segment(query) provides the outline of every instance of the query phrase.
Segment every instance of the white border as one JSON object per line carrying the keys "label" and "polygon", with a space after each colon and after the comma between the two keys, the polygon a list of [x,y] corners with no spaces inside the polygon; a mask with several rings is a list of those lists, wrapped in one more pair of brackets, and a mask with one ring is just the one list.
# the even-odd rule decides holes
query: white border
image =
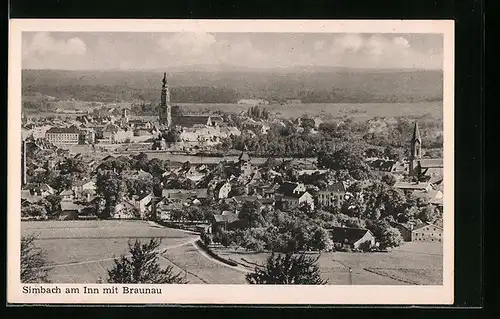
{"label": "white border", "polygon": [[[8,303],[70,303],[126,304],[130,303],[153,304],[373,304],[398,304],[402,305],[419,304],[453,304],[454,256],[454,119],[454,21],[450,20],[246,20],[103,20],[81,19],[70,20],[58,19],[12,19],[10,23],[9,41],[8,158],[8,287]],[[444,183],[446,188],[444,197],[443,282],[443,286],[332,286],[271,286],[249,285],[162,285],[162,295],[77,295],[26,295],[21,293],[19,256],[20,252],[20,172],[21,78],[21,35],[22,31],[125,32],[258,32],[343,33],[431,33],[444,35],[444,97],[443,101],[444,117]],[[84,285],[58,284],[59,287],[80,287]],[[149,288],[154,285],[142,285]],[[98,285],[103,287],[112,285]]]}

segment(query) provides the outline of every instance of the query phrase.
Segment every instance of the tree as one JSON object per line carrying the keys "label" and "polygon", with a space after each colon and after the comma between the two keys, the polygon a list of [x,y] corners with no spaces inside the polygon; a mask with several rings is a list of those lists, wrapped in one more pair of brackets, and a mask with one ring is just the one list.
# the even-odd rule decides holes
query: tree
{"label": "tree", "polygon": [[125,186],[123,181],[119,175],[111,171],[105,171],[107,172],[97,174],[96,187],[96,192],[99,196],[105,200],[104,208],[100,217],[105,219],[111,217],[112,211],[120,199],[123,195],[125,190]]}
{"label": "tree", "polygon": [[47,213],[45,207],[41,205],[37,204],[30,204],[32,205],[22,207],[21,211],[21,215],[24,217],[30,217],[39,218],[41,219],[46,218]]}
{"label": "tree", "polygon": [[61,198],[59,195],[49,195],[44,198],[44,202],[46,205],[45,207],[48,215],[52,217],[58,214],[60,210],[60,206]]}
{"label": "tree", "polygon": [[246,280],[251,284],[294,284],[317,285],[323,285],[327,284],[327,280],[322,280],[318,263],[319,256],[315,258],[306,256],[305,254],[295,255],[293,253],[281,254],[275,254],[274,252],[268,257],[266,266],[259,266],[255,268],[254,272],[246,275]]}
{"label": "tree", "polygon": [[89,167],[82,161],[78,159],[72,158],[67,158],[61,165],[61,174],[63,175],[70,174],[77,177],[77,178],[81,179],[87,176],[89,172]]}
{"label": "tree", "polygon": [[244,202],[241,208],[241,212],[240,212],[238,217],[243,220],[245,221],[245,223],[250,229],[257,224],[257,221],[259,221],[259,217],[261,217],[259,213],[261,204],[257,201],[248,201]]}
{"label": "tree", "polygon": [[428,204],[421,209],[418,215],[419,219],[424,222],[428,222],[433,223],[438,217],[437,210],[432,204]]}
{"label": "tree", "polygon": [[50,268],[46,259],[46,251],[36,246],[35,243],[36,237],[33,235],[29,235],[21,237],[21,250],[20,259],[21,273],[20,275],[21,283],[49,283],[48,275]]}
{"label": "tree", "polygon": [[130,258],[124,255],[119,258],[114,258],[114,267],[108,271],[108,283],[131,284],[178,284],[187,283],[181,273],[173,274],[173,266],[168,266],[162,270],[158,262],[159,248],[161,241],[153,238],[146,244],[142,244],[137,238],[134,244],[128,243],[129,248]]}
{"label": "tree", "polygon": [[403,239],[401,234],[399,230],[393,227],[388,227],[383,230],[381,235],[379,239],[379,243],[381,248],[392,248],[400,246],[403,242]]}
{"label": "tree", "polygon": [[321,251],[329,251],[333,247],[333,243],[328,233],[325,229],[321,227],[317,227],[313,234],[310,244],[311,248]]}
{"label": "tree", "polygon": [[383,182],[389,186],[394,186],[394,185],[397,181],[396,177],[391,173],[386,173],[382,176],[381,181]]}

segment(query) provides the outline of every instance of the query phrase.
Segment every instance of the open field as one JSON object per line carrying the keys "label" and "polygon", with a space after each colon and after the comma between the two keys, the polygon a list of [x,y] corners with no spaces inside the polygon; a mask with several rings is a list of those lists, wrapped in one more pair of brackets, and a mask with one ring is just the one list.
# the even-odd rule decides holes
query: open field
{"label": "open field", "polygon": [[[437,119],[443,119],[443,109],[442,102],[427,102],[423,103],[312,103],[290,104],[281,105],[277,104],[263,105],[267,110],[278,117],[286,119],[299,117],[305,114],[312,117],[335,118],[351,117],[356,120],[360,121],[364,121],[378,116],[383,117],[396,117],[400,116],[411,117],[419,117],[427,115]],[[248,109],[251,106],[239,104],[206,104],[178,103],[186,113],[211,113],[217,111],[229,113],[239,113]]]}
{"label": "open field", "polygon": [[[352,268],[352,284],[365,285],[402,285],[406,284],[437,285],[442,284],[443,261],[442,256],[442,245],[433,243],[407,243],[391,252],[382,253],[350,253],[344,252],[322,253],[319,260],[323,278],[328,279],[329,284],[344,285],[349,284],[349,268]],[[232,259],[245,266],[251,268],[256,264],[264,264],[268,255],[264,253],[259,254],[240,251],[236,252],[231,250],[218,249],[214,251],[224,257]]]}
{"label": "open field", "polygon": [[[423,116],[429,116],[436,119],[443,119],[443,109],[442,102],[422,102],[420,103],[312,103],[290,104],[281,105],[277,104],[263,105],[269,112],[280,118],[287,119],[300,117],[306,114],[312,117],[321,117],[325,119],[338,119],[346,117],[359,121],[364,121],[378,116],[383,117],[395,117],[402,116],[415,118]],[[173,103],[181,106],[184,113],[191,114],[211,114],[219,112],[238,114],[246,110],[251,106],[242,104],[230,103]],[[83,111],[91,110],[93,107],[88,106],[90,102],[78,101],[60,101],[61,108],[72,109],[77,109]],[[28,117],[40,118],[39,117],[59,116],[63,118],[75,118],[82,114],[58,113],[45,113],[28,114]],[[132,119],[156,120],[156,116],[131,116]],[[115,103],[117,104],[109,107],[119,108],[131,106],[127,103]]]}
{"label": "open field", "polygon": [[[217,248],[213,250],[223,257],[231,259],[241,264],[239,269],[220,263],[209,257],[194,245],[194,241],[199,237],[195,234],[176,229],[164,228],[142,221],[31,221],[21,223],[22,235],[34,234],[38,237],[36,244],[47,251],[47,257],[51,265],[50,278],[53,283],[95,283],[99,278],[106,279],[107,270],[113,266],[113,258],[127,253],[127,241],[138,238],[146,240],[153,237],[162,238],[161,250],[166,249],[160,256],[159,262],[163,266],[172,265],[175,271],[185,274],[188,281],[193,284],[245,284],[245,270],[250,271],[258,264],[264,264],[268,254]],[[344,252],[322,253],[319,260],[322,275],[330,284],[339,285],[355,284],[362,285],[442,285],[442,245],[435,243],[410,242],[390,252],[382,253],[350,253]],[[349,267],[353,271],[349,277]]]}
{"label": "open field", "polygon": [[[36,244],[47,251],[47,258],[53,268],[49,274],[51,281],[57,283],[95,283],[99,277],[105,279],[107,274],[106,270],[113,266],[113,258],[128,253],[128,241],[138,239],[148,240],[153,237],[162,239],[160,249],[175,249],[184,245],[188,245],[199,237],[195,234],[175,229],[158,227],[143,221],[116,221],[37,221],[21,222],[21,230],[23,235],[33,234],[37,236]],[[160,258],[161,266],[173,265],[177,272],[184,272],[165,258]],[[202,283],[199,279],[188,274],[187,279],[192,283]]]}

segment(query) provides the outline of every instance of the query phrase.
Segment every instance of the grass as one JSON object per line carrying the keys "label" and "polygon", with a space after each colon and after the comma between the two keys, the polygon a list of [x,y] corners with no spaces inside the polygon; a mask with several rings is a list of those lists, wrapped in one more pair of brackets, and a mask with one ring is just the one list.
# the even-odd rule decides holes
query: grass
{"label": "grass", "polygon": [[[349,284],[349,268],[353,269],[351,277],[353,284],[364,285],[403,285],[407,284],[436,285],[442,284],[443,271],[442,246],[434,243],[422,243],[410,242],[390,252],[384,253],[352,253],[342,252],[322,253],[319,259],[319,263],[323,277],[328,280],[329,284],[344,285]],[[263,253],[256,253],[223,249],[214,249],[217,253],[226,258],[231,258],[244,266],[252,268],[257,264],[264,265],[269,254]]]}
{"label": "grass", "polygon": [[[51,281],[57,283],[95,283],[98,277],[105,279],[107,275],[106,270],[113,266],[113,258],[128,252],[128,241],[136,239],[148,240],[152,238],[162,238],[161,248],[181,245],[198,236],[190,233],[175,229],[155,227],[146,222],[140,221],[124,221],[112,220],[108,221],[38,221],[21,222],[22,235],[37,234],[36,244],[47,251],[47,259],[53,267],[49,274]],[[198,279],[188,274],[187,280],[194,283],[201,283]],[[160,258],[160,264],[164,266],[173,264],[164,258]],[[177,266],[175,271],[181,271]]]}
{"label": "grass", "polygon": [[201,255],[199,251],[192,245],[186,245],[188,246],[183,246],[176,249],[168,250],[164,256],[183,268],[187,268],[187,271],[195,274],[209,284],[242,284],[246,283],[245,274],[225,266],[214,262]]}
{"label": "grass", "polygon": [[[425,103],[358,103],[314,103],[292,104],[280,105],[276,104],[263,106],[271,112],[282,118],[294,118],[302,116],[306,114],[312,117],[335,118],[351,117],[360,121],[364,121],[378,116],[385,117],[396,117],[400,116],[411,117],[419,117],[429,115],[434,118],[439,119],[443,119],[443,107],[441,102],[427,102]],[[195,104],[185,103],[180,104],[185,112],[192,113],[199,113],[220,111],[230,113],[239,113],[249,108],[249,106],[237,104]]]}

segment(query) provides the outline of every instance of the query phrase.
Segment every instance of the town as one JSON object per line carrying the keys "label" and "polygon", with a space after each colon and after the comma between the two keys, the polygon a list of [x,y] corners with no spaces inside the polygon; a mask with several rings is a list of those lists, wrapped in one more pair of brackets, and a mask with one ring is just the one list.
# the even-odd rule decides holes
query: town
{"label": "town", "polygon": [[167,227],[198,233],[204,248],[231,265],[231,258],[223,259],[224,252],[231,247],[254,252],[332,251],[353,252],[387,251],[408,242],[443,242],[443,177],[442,136],[435,135],[435,123],[424,119],[391,118],[378,117],[366,121],[340,120],[309,116],[287,119],[267,111],[269,102],[261,99],[246,99],[239,102],[241,113],[212,112],[205,114],[188,114],[181,106],[172,104],[167,76],[163,74],[158,90],[159,102],[155,109],[157,116],[145,116],[140,113],[140,108],[97,106],[91,111],[75,113],[71,116],[22,116],[22,164],[21,217],[23,221],[114,220],[143,220]]}

